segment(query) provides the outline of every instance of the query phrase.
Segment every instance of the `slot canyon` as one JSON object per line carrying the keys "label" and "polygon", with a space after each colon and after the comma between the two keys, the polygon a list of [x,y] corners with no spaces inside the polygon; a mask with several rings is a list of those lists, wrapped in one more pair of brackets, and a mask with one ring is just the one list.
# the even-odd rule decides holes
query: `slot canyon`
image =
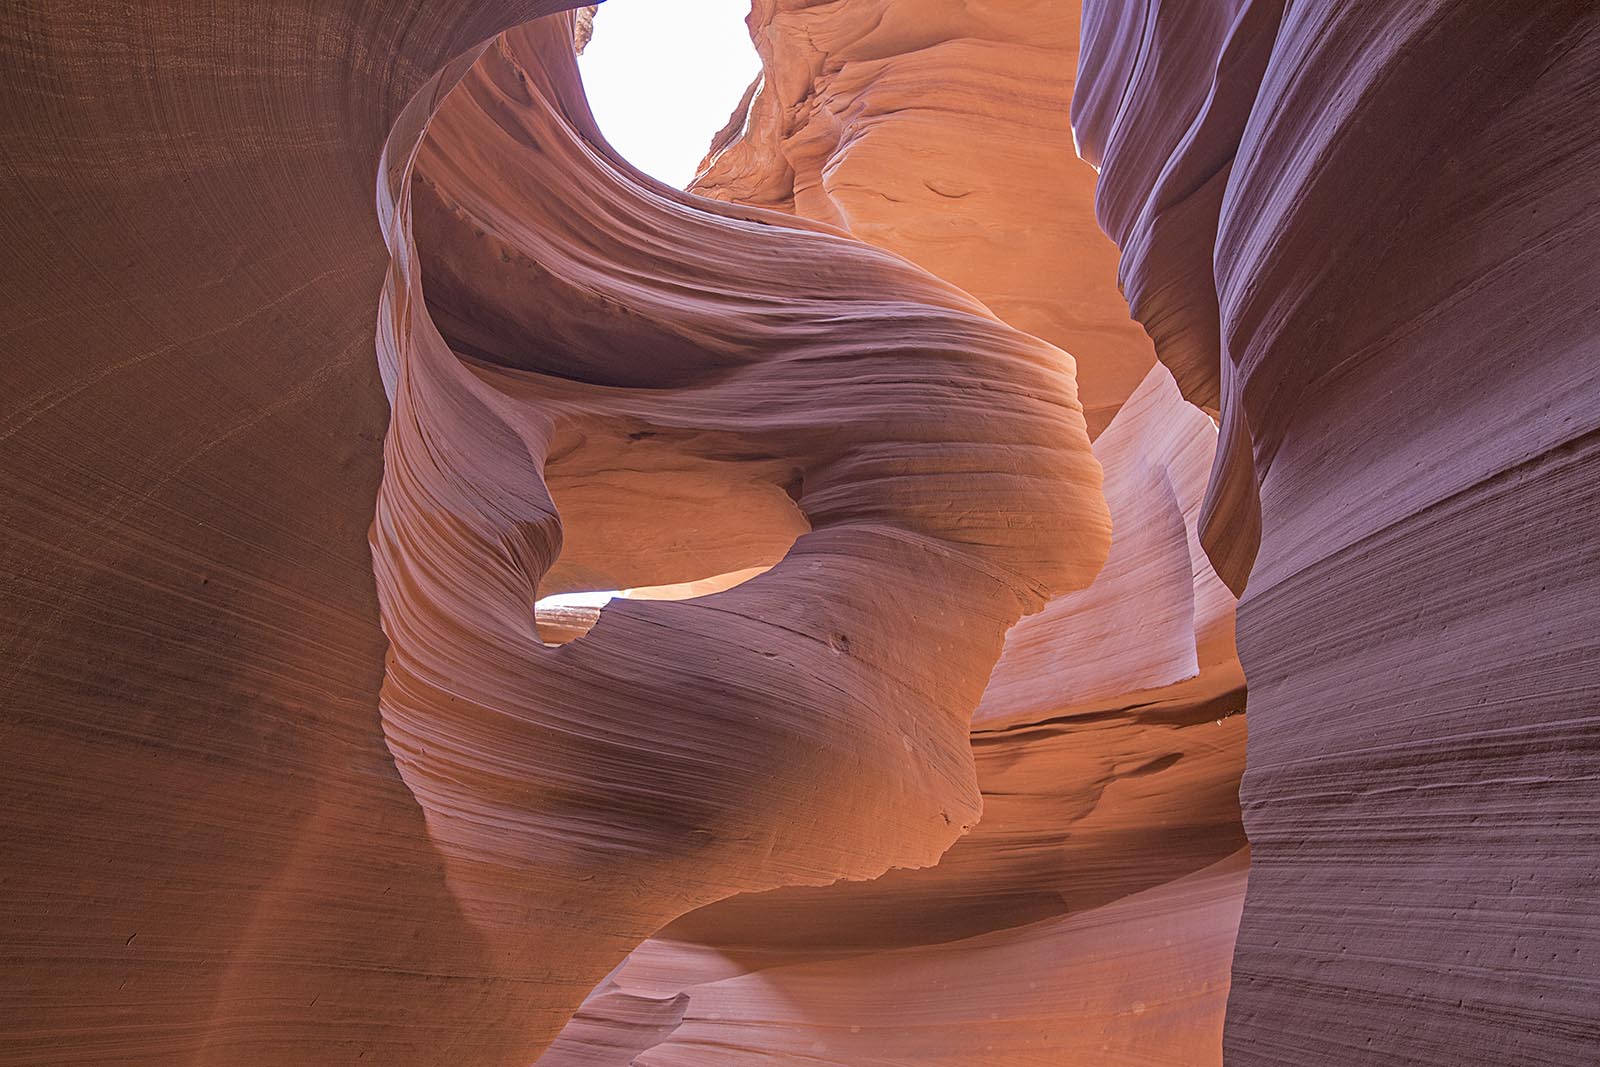
{"label": "slot canyon", "polygon": [[627,1067],[1577,1067],[1600,1064],[1600,7],[1592,0],[752,0],[746,24],[761,67],[684,190],[644,173],[607,141],[586,97],[578,52],[627,14],[549,0],[12,0],[0,7],[0,233],[6,253],[0,371],[0,1065]]}

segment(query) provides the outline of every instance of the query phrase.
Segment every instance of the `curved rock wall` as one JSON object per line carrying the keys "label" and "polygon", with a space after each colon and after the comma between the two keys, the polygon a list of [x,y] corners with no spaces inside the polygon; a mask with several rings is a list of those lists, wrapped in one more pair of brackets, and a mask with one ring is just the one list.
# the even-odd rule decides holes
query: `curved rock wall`
{"label": "curved rock wall", "polygon": [[[1010,623],[1057,592],[1086,584],[1104,561],[1110,531],[1067,357],[914,266],[818,226],[690,201],[634,174],[604,148],[580,101],[565,17],[483,48],[474,43],[539,8],[480,9],[459,26],[422,7],[398,16],[287,10],[241,53],[217,44],[254,17],[171,7],[113,22],[90,7],[10,10],[10,75],[20,90],[7,181],[40,210],[6,222],[46,266],[15,278],[22,303],[8,431],[29,447],[9,454],[8,617],[25,643],[8,684],[8,726],[28,754],[7,784],[8,1022],[4,1056],[14,1062],[438,1062],[527,1062],[628,948],[677,913],[730,892],[932,862],[979,814],[967,722]],[[533,599],[569,587],[671,583],[777,564],[736,589],[691,603],[619,604],[585,637],[555,650],[538,640]],[[584,494],[600,471],[624,483],[608,507],[651,502],[659,524],[723,500],[726,514],[688,538],[620,529]],[[371,513],[380,405],[368,346],[384,246],[392,259],[378,314],[378,366],[392,406],[376,514]],[[109,236],[101,267],[86,258],[90,210],[125,212]],[[472,67],[414,167],[414,148],[441,98]],[[585,547],[555,568],[568,516]],[[127,60],[93,68],[78,39]],[[360,538],[370,518],[376,605]],[[47,359],[80,334],[88,356]],[[380,614],[391,645],[385,658],[369,621]],[[369,222],[376,169],[380,231]]]}
{"label": "curved rock wall", "polygon": [[748,21],[764,70],[716,142],[692,188],[703,195],[782,210],[831,223],[870,243],[896,252],[973,294],[1009,323],[1073,353],[1091,437],[1099,434],[1154,361],[1149,346],[1114,287],[1116,250],[1098,229],[1092,211],[1094,172],[1075,158],[1068,114],[1078,42],[1078,5],[1045,0],[979,5],[956,0],[891,0],[822,4],[809,0],[756,0]]}
{"label": "curved rock wall", "polygon": [[[640,949],[594,993],[541,1065],[710,1063],[1042,1064],[1095,1056],[1146,1064],[1218,1063],[1231,934],[1242,901],[1244,858],[1236,791],[1243,757],[1243,681],[1233,649],[1232,598],[1201,552],[1195,530],[1217,435],[1212,421],[1182,400],[1170,374],[1157,367],[1138,385],[1112,386],[1118,375],[1150,365],[1143,337],[1106,349],[1107,327],[1126,315],[1090,223],[1089,170],[1071,162],[1064,103],[1070,88],[1071,20],[1044,8],[974,14],[930,6],[926,20],[906,19],[906,5],[758,5],[750,23],[766,68],[710,157],[695,191],[817,218],[958,279],[1012,324],[1046,329],[1074,350],[1080,379],[1113,389],[1099,414],[1110,423],[1096,441],[1115,532],[1108,561],[1087,590],[1058,597],[1013,629],[973,723],[984,818],[932,867],[843,885],[740,895],[685,916]],[[936,198],[931,184],[963,180],[973,195]],[[1055,225],[1023,217],[1034,202]],[[1059,175],[1085,176],[1063,192]]]}
{"label": "curved rock wall", "polygon": [[464,71],[448,63],[500,31],[558,6],[541,0],[479,3],[100,3],[48,0],[0,9],[0,234],[6,315],[0,358],[0,726],[8,759],[0,783],[0,1061],[9,1064],[431,1062],[442,1043],[474,1062],[499,1062],[527,1048],[519,984],[502,979],[444,882],[444,866],[378,729],[384,651],[367,543],[387,415],[373,351],[375,308],[388,257],[373,215],[376,163],[408,101]]}
{"label": "curved rock wall", "polygon": [[[521,972],[543,983],[544,1042],[632,947],[679,914],[736,892],[877,876],[892,866],[928,866],[980,815],[967,725],[1008,627],[1055,592],[1088,584],[1105,560],[1110,526],[1072,383],[1070,357],[1001,323],[967,295],[901,260],[851,239],[758,212],[711,211],[643,179],[604,148],[579,91],[569,24],[546,19],[493,43],[435,115],[410,181],[397,182],[392,233],[398,249],[379,338],[396,390],[373,542],[382,617],[391,644],[380,706],[385,736],[445,863],[447,883],[471,923]],[[616,471],[640,483],[632,523],[648,528],[613,566],[593,558],[588,574],[605,587],[688,579],[670,505],[677,480],[743,482],[747,496],[791,500],[806,521],[797,541],[758,507],[722,511],[693,564],[715,572],[771,565],[736,588],[686,601],[614,600],[586,636],[553,650],[535,632],[532,607],[562,546],[563,523],[587,504],[614,512],[628,499],[551,498],[557,471],[587,483]]]}
{"label": "curved rock wall", "polygon": [[1566,1064],[1591,1061],[1599,1044],[1594,786],[1600,557],[1590,521],[1597,479],[1597,191],[1600,17],[1590,3],[1130,3],[1089,0],[1075,122],[1087,156],[1101,166],[1099,217],[1124,250],[1122,277],[1132,305],[1191,399],[1221,405],[1222,438],[1202,535],[1221,576],[1239,590],[1238,644],[1251,687],[1251,730],[1243,796],[1253,864],[1234,966],[1226,1044],[1230,1064]]}
{"label": "curved rock wall", "polygon": [[[1595,819],[1596,453],[1600,20],[1590,4],[1095,0],[1072,4],[757,0],[750,25],[765,67],[686,195],[635,173],[594,128],[573,64],[574,20],[555,3],[61,3],[0,10],[0,223],[10,310],[0,341],[0,725],[9,757],[0,790],[0,1063],[678,1065],[1180,1064],[1584,1064],[1600,1045]],[[602,611],[535,614],[546,594],[627,588]]]}
{"label": "curved rock wall", "polygon": [[[1087,590],[1064,595],[1013,629],[975,718],[973,736],[984,817],[930,869],[890,872],[877,880],[736,896],[683,917],[639,949],[595,992],[540,1066],[698,1063],[1043,1065],[1084,1058],[1153,1065],[1218,1063],[1232,938],[1243,896],[1247,860],[1236,797],[1245,741],[1242,678],[1228,638],[1233,602],[1194,545],[1193,529],[1216,435],[1210,420],[1180,398],[1171,377],[1158,367],[1095,443],[1116,530],[1107,566]],[[1140,612],[1151,611],[1168,640],[1132,641]],[[1096,666],[1108,660],[1129,684],[1118,690]],[[1124,637],[1120,654],[1104,648],[1112,634]],[[1173,544],[1183,560],[1169,569]]]}

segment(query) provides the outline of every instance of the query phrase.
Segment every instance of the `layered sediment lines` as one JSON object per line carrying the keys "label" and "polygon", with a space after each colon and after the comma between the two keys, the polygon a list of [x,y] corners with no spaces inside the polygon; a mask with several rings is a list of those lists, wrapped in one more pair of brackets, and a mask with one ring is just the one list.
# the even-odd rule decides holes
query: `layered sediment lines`
{"label": "layered sediment lines", "polygon": [[[628,949],[679,913],[733,893],[931,864],[980,814],[968,721],[1011,624],[1097,574],[1110,544],[1109,522],[1067,355],[908,262],[821,225],[672,194],[632,172],[602,144],[581,101],[567,16],[474,45],[541,8],[487,6],[458,24],[427,7],[340,17],[291,11],[232,53],[240,12],[8,10],[8,75],[17,86],[5,180],[38,212],[5,223],[44,266],[11,272],[22,301],[6,433],[29,446],[8,456],[8,621],[24,646],[10,664],[8,725],[26,753],[6,780],[8,1062],[528,1063]],[[617,604],[586,635],[555,649],[540,640],[533,601],[562,589],[683,584],[742,569],[761,573],[712,597]],[[392,408],[376,486],[382,379]],[[95,248],[89,211],[124,221]],[[420,148],[439,100],[465,77]],[[113,58],[97,68],[80,40]]]}
{"label": "layered sediment lines", "polygon": [[[750,23],[764,67],[687,195],[634,172],[594,128],[573,63],[574,16],[540,0],[455,4],[10,4],[0,11],[0,231],[9,314],[0,328],[0,690],[8,760],[0,795],[0,1064],[498,1064],[549,1067],[1208,1065],[1585,1064],[1600,1046],[1595,714],[1600,624],[1600,303],[1600,16],[1590,4],[1095,0],[1072,4],[757,0]],[[601,610],[536,609],[551,593],[629,589]]]}
{"label": "layered sediment lines", "polygon": [[527,1047],[521,984],[500,979],[489,946],[463,917],[417,805],[384,743],[377,710],[384,655],[368,546],[387,412],[373,350],[375,305],[389,257],[373,216],[376,164],[408,101],[461,73],[450,61],[505,28],[555,9],[551,2],[283,4],[167,3],[126,6],[45,1],[0,9],[0,233],[6,314],[0,337],[0,726],[8,758],[0,783],[0,1062],[15,1064],[428,1063],[452,1045],[464,1062],[500,1062]]}
{"label": "layered sediment lines", "polygon": [[[395,389],[373,544],[383,622],[390,644],[381,703],[384,733],[466,916],[542,993],[529,1004],[537,1049],[630,949],[679,914],[737,892],[868,877],[932,863],[981,813],[967,725],[1009,626],[1059,592],[1089,584],[1107,555],[1110,526],[1065,353],[1003,324],[969,296],[900,259],[852,239],[763,212],[721,209],[651,185],[606,150],[584,106],[565,19],[517,29],[492,45],[438,110],[413,168],[394,184],[395,263],[378,340]],[[675,582],[744,568],[768,568],[731,589],[688,600],[614,600],[584,637],[550,649],[536,631],[532,602],[580,578],[606,588]],[[568,522],[584,534],[581,572],[560,568]]]}
{"label": "layered sediment lines", "polygon": [[1600,921],[1595,878],[1600,549],[1590,523],[1600,471],[1597,164],[1600,160],[1600,17],[1589,3],[1132,4],[1088,0],[1074,121],[1086,156],[1100,166],[1099,217],[1123,249],[1122,280],[1134,309],[1191,400],[1220,408],[1222,439],[1201,534],[1220,575],[1238,591],[1238,642],[1251,689],[1251,729],[1243,798],[1253,863],[1234,966],[1225,1046],[1229,1064],[1566,1064],[1591,1061],[1600,1042]]}
{"label": "layered sediment lines", "polygon": [[[540,1067],[750,1063],[1043,1065],[1078,1059],[1158,1065],[1218,1063],[1231,943],[1244,892],[1246,857],[1236,798],[1245,742],[1242,681],[1229,639],[1233,602],[1198,549],[1193,532],[1216,435],[1210,420],[1182,400],[1169,374],[1156,367],[1096,443],[1116,535],[1105,568],[1088,589],[1060,597],[1013,629],[975,717],[972,736],[984,817],[930,869],[891,872],[871,882],[741,895],[688,914],[636,951],[587,1001]],[[1127,683],[1120,690],[1098,666],[1109,662]]]}
{"label": "layered sediment lines", "polygon": [[637,983],[642,992],[610,994],[585,1011],[599,1011],[627,997],[684,1017],[664,1039],[634,1055],[639,1067],[713,1067],[748,1063],[956,1067],[975,1063],[1043,1067],[1076,1062],[1164,1065],[1218,1063],[1226,972],[1243,895],[1247,861],[1242,852],[1203,870],[1105,905],[965,939],[837,959],[783,965],[707,980],[674,997],[651,989],[654,969],[673,966],[661,959],[680,946],[653,942],[617,976],[624,991]]}
{"label": "layered sediment lines", "polygon": [[[1044,90],[1023,103],[951,90],[948,165],[971,151],[974,124],[1013,127],[960,218],[968,252],[939,259],[939,240],[911,241],[921,203],[867,223],[684,196],[636,174],[605,145],[582,102],[566,15],[475,45],[533,9],[477,10],[473,21],[287,18],[236,66],[202,45],[225,26],[172,11],[113,25],[83,12],[16,10],[13,38],[56,46],[11,69],[22,95],[7,180],[43,210],[5,221],[50,269],[16,282],[36,317],[18,325],[7,476],[18,510],[6,547],[25,584],[5,604],[25,647],[7,684],[26,757],[8,780],[7,1063],[528,1063],[587,1000],[545,1059],[693,1058],[728,1025],[746,1053],[777,1061],[824,1040],[853,993],[894,976],[908,996],[993,965],[1013,979],[965,1008],[945,1004],[948,1054],[1028,1064],[1076,1049],[1096,1019],[1109,1046],[1201,1063],[1214,1052],[1243,872],[1236,804],[1243,698],[1228,642],[1231,602],[1193,547],[1195,510],[1215,437],[1101,291],[1065,299],[1037,280],[1108,252],[1088,230],[1084,175],[1038,237],[1001,209],[1039,191],[1062,148],[1068,23],[1052,15],[1047,50],[1011,40]],[[81,253],[88,204],[166,227],[85,274],[41,253],[52,238]],[[934,58],[857,71],[831,97],[1001,59],[954,32]],[[928,1063],[929,1046],[896,1030],[888,1001],[829,1055]],[[639,593],[592,616],[536,617],[534,601],[567,590],[632,587]],[[1099,431],[1092,453],[1068,355],[1050,341],[1077,335],[1092,349]],[[835,1002],[777,1016],[759,994],[778,970],[781,982],[836,984]],[[971,255],[1025,266],[976,297],[922,267],[957,268]],[[360,57],[288,63],[304,41],[387,42]],[[131,59],[91,70],[63,40],[120,41]],[[50,110],[55,84],[118,102],[116,113]],[[45,355],[79,328],[89,354],[67,375]],[[1009,1036],[969,1016],[979,1005],[1035,1020]],[[129,90],[152,55],[162,80],[154,98]],[[1140,983],[1106,989],[1106,976],[1131,965]],[[73,443],[92,424],[106,446]]]}
{"label": "layered sediment lines", "polygon": [[[905,18],[905,5],[758,7],[750,22],[766,68],[695,182],[695,191],[834,224],[961,282],[1003,317],[1073,348],[1080,382],[1098,382],[1102,399],[1096,448],[1115,533],[1107,562],[1088,589],[1059,596],[1013,628],[972,723],[983,818],[929,869],[892,871],[872,881],[742,894],[687,915],[640,948],[591,995],[541,1065],[707,1064],[1052,1064],[1079,1059],[1156,1064],[1217,1064],[1233,931],[1242,902],[1246,856],[1236,794],[1244,753],[1243,680],[1233,648],[1233,599],[1198,545],[1198,519],[1217,438],[1214,422],[1183,399],[1166,368],[1149,369],[1148,341],[1118,333],[1127,308],[1094,265],[1106,252],[1088,225],[1087,177],[1062,191],[1070,138],[1060,109],[1070,91],[1070,20],[1043,9],[1025,40],[1022,12],[977,16],[930,4],[921,21]],[[965,182],[971,197],[935,199],[934,186]],[[1033,199],[1052,224],[1023,218]]]}
{"label": "layered sediment lines", "polygon": [[1093,212],[1094,171],[1075,157],[1068,116],[1078,44],[1078,5],[1045,0],[977,5],[958,0],[889,0],[824,4],[809,0],[756,0],[748,22],[764,68],[708,155],[692,187],[696,193],[826,221],[907,258],[973,294],[1007,322],[1071,352],[1077,359],[1080,396],[1092,436],[1097,436],[1153,363],[1150,347],[1115,288],[1116,249],[1098,229]]}

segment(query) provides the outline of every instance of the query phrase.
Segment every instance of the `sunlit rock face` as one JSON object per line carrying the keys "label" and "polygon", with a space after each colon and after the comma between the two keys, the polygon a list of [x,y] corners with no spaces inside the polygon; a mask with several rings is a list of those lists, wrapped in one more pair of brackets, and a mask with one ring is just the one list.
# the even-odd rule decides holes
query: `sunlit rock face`
{"label": "sunlit rock face", "polygon": [[[567,14],[494,38],[540,9],[478,7],[462,25],[424,7],[345,18],[284,15],[258,42],[239,17],[7,10],[12,75],[27,92],[6,119],[29,157],[6,172],[30,213],[6,212],[17,246],[61,253],[15,277],[26,309],[6,430],[28,442],[6,465],[22,521],[8,535],[7,621],[26,639],[7,687],[22,758],[6,780],[7,1046],[25,1062],[530,1063],[626,952],[678,915],[731,894],[930,865],[982,814],[968,723],[1015,620],[1095,578],[1110,549],[1110,518],[1067,356],[918,266],[827,227],[662,190],[608,151],[583,106]],[[690,583],[743,569],[762,573],[715,596],[615,604],[582,638],[550,648],[538,634],[533,603],[546,592]],[[106,212],[130,226],[83,258]]]}
{"label": "sunlit rock face", "polygon": [[[384,735],[444,863],[446,882],[468,920],[533,987],[539,1047],[633,946],[682,913],[742,891],[860,879],[933,863],[981,814],[968,722],[1011,624],[1058,593],[1090,584],[1109,551],[1109,518],[1065,353],[1003,324],[962,291],[873,246],[757,210],[719,208],[658,187],[612,156],[584,106],[565,19],[520,28],[491,45],[434,116],[412,170],[396,172],[390,234],[398,246],[378,342],[395,395],[372,542],[382,618],[390,646],[380,704]],[[614,600],[584,637],[550,649],[535,630],[532,602],[573,579],[558,559],[570,534],[583,580],[607,588],[680,582],[741,569],[769,567],[736,587],[690,600]]]}
{"label": "sunlit rock face", "polygon": [[[1087,2],[1073,4],[758,0],[749,23],[765,68],[686,195],[639,175],[594,128],[572,58],[580,23],[558,3],[12,4],[0,11],[0,220],[9,311],[0,362],[0,689],[9,758],[0,791],[0,1064],[1043,1067],[1071,1064],[1586,1064],[1600,1045],[1596,860],[1597,421],[1599,18],[1588,4]],[[599,611],[538,612],[540,597],[591,588],[630,592]]]}
{"label": "sunlit rock face", "polygon": [[1239,647],[1251,690],[1251,729],[1243,798],[1253,863],[1235,960],[1225,1048],[1229,1064],[1567,1064],[1593,1062],[1600,1047],[1595,701],[1600,681],[1600,545],[1593,522],[1600,473],[1599,187],[1593,178],[1600,161],[1600,12],[1590,3],[1087,3],[1075,122],[1086,155],[1100,166],[1099,217],[1124,250],[1121,276],[1132,306],[1191,400],[1221,407],[1222,441],[1201,536],[1224,580],[1245,593],[1238,610]]}
{"label": "sunlit rock face", "polygon": [[[848,5],[757,7],[750,24],[766,69],[713,149],[693,191],[833,225],[961,283],[1002,318],[1072,348],[1078,380],[1101,390],[1095,446],[1114,532],[1108,558],[1089,587],[1060,595],[1012,629],[971,724],[983,818],[931,867],[827,886],[741,894],[686,915],[639,949],[595,991],[541,1064],[1055,1064],[1099,1057],[1127,1063],[1216,1063],[1247,858],[1236,795],[1244,756],[1244,682],[1233,647],[1233,599],[1198,544],[1198,520],[1218,436],[1212,419],[1184,399],[1114,290],[1114,251],[1093,223],[1092,170],[1075,159],[1066,120],[1077,20],[1047,6],[978,16],[933,4],[914,19],[907,4]],[[971,195],[942,195],[961,182]]]}
{"label": "sunlit rock face", "polygon": [[872,0],[819,4],[811,0],[755,0],[749,22],[764,71],[715,142],[692,189],[704,195],[791,212],[839,226],[866,242],[894,251],[978,297],[1007,322],[1069,351],[1078,361],[1078,386],[1092,437],[1097,436],[1153,363],[1150,346],[1116,290],[1116,249],[1097,227],[1093,210],[1094,171],[1075,157],[1068,116],[1078,44],[1077,2],[1033,1],[975,5],[961,0]]}
{"label": "sunlit rock face", "polygon": [[1244,752],[1243,684],[1231,639],[1233,601],[1200,552],[1194,529],[1217,435],[1209,418],[1182,400],[1170,375],[1158,366],[1095,443],[1116,535],[1106,565],[1088,589],[1063,595],[1012,629],[973,722],[971,741],[983,796],[983,819],[930,869],[891,872],[875,880],[736,896],[683,917],[636,951],[591,997],[541,1065],[821,1064],[1054,1064],[1062,1062],[1218,1063],[1232,943],[1244,894],[1247,858],[1236,796]]}

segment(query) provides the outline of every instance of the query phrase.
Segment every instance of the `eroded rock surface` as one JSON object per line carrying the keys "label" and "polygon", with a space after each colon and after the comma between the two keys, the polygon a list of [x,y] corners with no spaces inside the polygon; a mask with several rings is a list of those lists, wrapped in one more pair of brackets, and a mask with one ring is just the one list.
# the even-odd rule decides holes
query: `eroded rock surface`
{"label": "eroded rock surface", "polygon": [[1234,968],[1226,1046],[1229,1064],[1566,1064],[1592,1061],[1600,1048],[1600,929],[1595,814],[1600,554],[1592,520],[1600,464],[1597,165],[1600,161],[1600,15],[1591,3],[1087,3],[1075,122],[1087,157],[1100,165],[1099,216],[1124,249],[1122,279],[1134,308],[1191,400],[1220,405],[1222,439],[1201,534],[1220,575],[1239,590],[1238,643],[1251,690],[1251,730],[1243,796],[1253,862]]}
{"label": "eroded rock surface", "polygon": [[[379,339],[396,390],[373,542],[383,620],[391,646],[380,708],[386,737],[466,915],[514,966],[542,975],[553,1031],[632,947],[681,913],[738,892],[863,878],[933,863],[980,814],[968,723],[1008,627],[1056,592],[1087,585],[1104,563],[1110,526],[1065,353],[1001,323],[971,297],[899,259],[854,240],[755,211],[718,210],[645,180],[606,150],[583,103],[565,25],[555,19],[512,32],[491,46],[434,116],[410,182],[400,173],[391,230],[399,247]],[[735,588],[690,600],[614,600],[582,639],[548,649],[534,628],[533,600],[562,588],[558,558],[567,521],[591,535],[582,577],[608,589],[767,566]],[[678,506],[695,512],[697,541],[674,518]],[[727,502],[709,509],[706,486],[724,487]],[[626,516],[632,539],[603,535]]]}
{"label": "eroded rock surface", "polygon": [[[9,315],[0,331],[0,726],[9,754],[0,792],[0,1064],[488,1064],[595,1067],[1151,1064],[1581,1064],[1600,1048],[1596,825],[1597,470],[1600,19],[1590,4],[1095,0],[1074,4],[756,0],[750,24],[764,67],[687,195],[634,172],[594,128],[572,58],[580,23],[557,2],[106,5],[73,0],[0,10],[0,220]],[[603,609],[536,612],[544,595],[628,589]]]}
{"label": "eroded rock surface", "polygon": [[1116,250],[1096,225],[1093,210],[1094,172],[1075,156],[1068,116],[1078,44],[1078,5],[1045,0],[976,5],[959,0],[871,0],[824,4],[808,0],[756,0],[749,21],[764,70],[715,143],[691,189],[704,195],[772,208],[835,224],[869,243],[894,251],[976,296],[1009,323],[1073,353],[1091,436],[1097,436],[1153,363],[1150,346],[1115,289]]}
{"label": "eroded rock surface", "polygon": [[[567,15],[476,46],[539,8],[478,9],[459,26],[422,7],[390,15],[288,15],[235,57],[210,42],[234,37],[239,19],[162,9],[123,23],[74,8],[8,10],[20,100],[8,180],[40,210],[6,217],[21,246],[72,250],[16,283],[29,314],[19,321],[7,472],[20,512],[8,535],[8,616],[25,640],[8,683],[12,731],[29,757],[7,781],[8,929],[8,1057],[17,1062],[528,1062],[626,951],[675,915],[730,893],[932,863],[980,814],[968,721],[1011,623],[1099,571],[1110,528],[1067,356],[907,262],[816,225],[693,201],[638,177],[603,146],[581,101]],[[580,640],[549,649],[535,629],[533,600],[568,587],[662,585],[764,566],[752,580],[709,598],[617,604]],[[158,232],[111,233],[97,270],[83,255],[91,205]],[[374,515],[381,399],[378,370],[392,406]],[[90,71],[78,37],[130,58]],[[57,106],[57,83],[113,107]],[[60,436],[92,426],[106,437],[85,449]],[[348,45],[306,65],[304,42]],[[50,361],[79,332],[88,356]]]}
{"label": "eroded rock surface", "polygon": [[[1105,567],[1088,590],[1065,595],[1013,628],[972,725],[984,817],[930,869],[891,872],[871,882],[741,895],[689,914],[640,948],[590,999],[542,1065],[581,1062],[599,1065],[719,1063],[956,1064],[1040,1065],[1096,1056],[1138,1064],[1218,1063],[1232,937],[1244,891],[1246,856],[1236,797],[1245,741],[1243,680],[1230,646],[1233,601],[1199,550],[1194,528],[1217,434],[1209,418],[1181,399],[1170,374],[1158,366],[1096,442],[1116,535]],[[570,1060],[571,1048],[602,1026],[610,1039],[587,1060]]]}
{"label": "eroded rock surface", "polygon": [[[1023,40],[1021,11],[979,16],[931,6],[925,22],[898,21],[903,7],[758,6],[750,21],[766,68],[693,188],[818,220],[958,278],[1011,323],[1049,331],[1074,349],[1079,377],[1104,389],[1096,447],[1115,532],[1108,561],[1088,589],[1058,597],[1013,629],[972,724],[984,818],[930,869],[891,872],[872,881],[740,895],[685,916],[642,947],[593,995],[543,1063],[1041,1064],[1096,1054],[1146,1064],[1219,1062],[1230,938],[1242,902],[1244,857],[1236,791],[1244,753],[1243,680],[1233,648],[1233,598],[1200,550],[1196,526],[1217,437],[1214,422],[1182,398],[1168,371],[1150,367],[1148,341],[1106,329],[1126,317],[1099,236],[1089,232],[1088,170],[1063,161],[1071,140],[1051,95],[1070,93],[1071,22],[1039,8],[1035,38]],[[941,204],[930,184],[902,195],[879,195],[921,178],[966,181],[982,194]],[[1058,226],[1023,218],[1035,199]],[[1033,80],[1034,94],[1010,92],[1011,76]],[[1108,972],[1139,972],[1107,989]],[[1059,189],[1062,170],[1081,184]],[[1145,379],[1115,386],[1131,369]]]}

